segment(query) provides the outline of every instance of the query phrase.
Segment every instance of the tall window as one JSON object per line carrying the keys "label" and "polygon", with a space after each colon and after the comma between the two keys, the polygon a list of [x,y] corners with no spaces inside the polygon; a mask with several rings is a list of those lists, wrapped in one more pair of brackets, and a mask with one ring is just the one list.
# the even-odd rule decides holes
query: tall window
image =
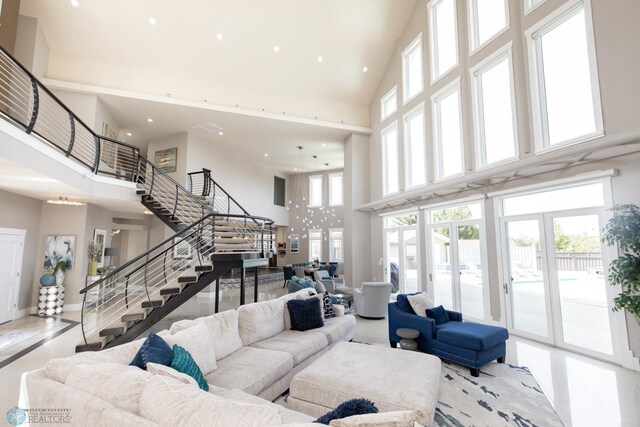
{"label": "tall window", "polygon": [[469,2],[471,51],[474,51],[478,49],[508,26],[508,5],[507,0],[470,0]]}
{"label": "tall window", "polygon": [[309,177],[309,207],[318,207],[322,206],[322,175],[314,175]]}
{"label": "tall window", "polygon": [[397,123],[394,123],[382,131],[383,169],[383,195],[394,193],[399,191],[399,177],[398,140]]}
{"label": "tall window", "polygon": [[314,259],[322,260],[322,229],[308,229],[309,243],[309,260],[316,260]]}
{"label": "tall window", "polygon": [[587,33],[585,9],[582,2],[578,2],[575,6],[551,21],[527,32],[532,59],[533,93],[534,105],[537,119],[536,138],[539,148],[588,139],[602,132],[600,105],[592,46],[588,39],[591,35]]}
{"label": "tall window", "polygon": [[516,156],[516,142],[515,103],[513,93],[513,89],[511,49],[510,45],[503,52],[472,69],[474,118],[477,164],[481,167],[512,158]]}
{"label": "tall window", "polygon": [[329,229],[329,262],[341,262],[344,260],[343,255],[343,228],[337,229]]}
{"label": "tall window", "polygon": [[403,99],[405,103],[420,93],[423,89],[422,47],[422,34],[420,34],[405,50],[402,54],[403,86]]}
{"label": "tall window", "polygon": [[525,15],[529,13],[540,5],[546,1],[547,0],[524,0],[525,2]]}
{"label": "tall window", "polygon": [[431,69],[432,81],[436,80],[455,67],[458,63],[457,31],[456,18],[456,0],[433,0],[429,5],[431,52]]}
{"label": "tall window", "polygon": [[459,93],[459,82],[456,81],[433,96],[434,124],[434,136],[436,152],[436,175],[438,179],[442,179],[463,173],[462,144],[461,119]]}
{"label": "tall window", "polygon": [[426,150],[424,126],[424,105],[422,104],[403,117],[404,127],[404,141],[405,161],[406,183],[406,188],[414,187],[426,183]]}
{"label": "tall window", "polygon": [[392,114],[396,112],[397,108],[397,87],[394,86],[394,88],[381,98],[380,102],[381,104],[381,120],[384,120]]}
{"label": "tall window", "polygon": [[343,173],[334,173],[329,175],[329,206],[343,206]]}

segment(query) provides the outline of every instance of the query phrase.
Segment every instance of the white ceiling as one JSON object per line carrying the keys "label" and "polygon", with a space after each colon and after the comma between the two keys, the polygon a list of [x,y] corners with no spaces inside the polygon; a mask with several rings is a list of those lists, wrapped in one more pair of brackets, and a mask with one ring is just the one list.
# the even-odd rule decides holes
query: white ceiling
{"label": "white ceiling", "polygon": [[[122,128],[118,138],[141,148],[141,153],[146,156],[146,142],[162,137],[187,131],[197,133],[200,137],[216,145],[233,150],[255,160],[273,166],[285,173],[307,172],[317,170],[342,168],[344,164],[344,139],[353,132],[353,128],[341,126],[323,126],[215,110],[197,106],[175,104],[171,99],[159,100],[140,99],[134,95],[130,96],[97,93]],[[49,87],[60,88],[56,83],[47,81]],[[93,88],[82,92],[96,93],[99,89]],[[199,128],[205,124],[212,132]],[[218,128],[222,131],[224,135],[218,135]],[[154,122],[148,123],[147,118],[152,118]],[[297,146],[302,146],[304,150],[299,150]]]}
{"label": "white ceiling", "polygon": [[[415,4],[415,0],[185,0],[179,2],[168,0],[80,0],[77,9],[67,0],[21,0],[20,14],[38,18],[50,49],[47,85],[64,89],[75,86],[75,91],[98,94],[122,127],[120,137],[145,148],[148,140],[190,130],[193,126],[211,122],[224,129],[224,136],[198,131],[213,143],[223,145],[289,173],[323,169],[343,167],[343,141],[356,128],[367,129],[369,122],[369,104]],[[242,108],[245,114],[233,114],[228,108]],[[149,25],[149,17],[155,18],[157,24]],[[296,149],[300,145],[306,148],[302,152]],[[321,54],[323,62],[316,61]]]}

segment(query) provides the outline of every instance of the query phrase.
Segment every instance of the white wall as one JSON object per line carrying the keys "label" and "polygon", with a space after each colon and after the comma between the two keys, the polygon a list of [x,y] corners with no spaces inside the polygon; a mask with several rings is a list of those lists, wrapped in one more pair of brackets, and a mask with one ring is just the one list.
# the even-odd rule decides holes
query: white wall
{"label": "white wall", "polygon": [[187,132],[178,133],[178,134],[171,135],[148,142],[148,150],[147,159],[154,164],[155,160],[155,153],[162,150],[177,147],[176,166],[176,171],[168,173],[168,175],[185,187],[187,183],[187,167],[188,145],[188,136]]}
{"label": "white wall", "polygon": [[20,15],[19,14],[17,23],[15,49],[14,53],[16,58],[39,79],[47,76],[49,61],[49,46],[41,26],[36,18]]}
{"label": "white wall", "polygon": [[197,132],[189,132],[186,168],[188,172],[200,171],[204,168],[210,169],[212,178],[242,206],[252,215],[267,217],[273,219],[276,225],[288,225],[288,213],[286,208],[274,205],[274,176],[286,177],[281,171],[270,166],[246,157],[238,153],[216,145],[202,136]]}
{"label": "white wall", "polygon": [[34,285],[40,277],[36,266],[41,266],[39,247],[39,233],[42,201],[1,190],[0,190],[0,228],[10,228],[26,230],[20,286],[18,309],[20,310],[27,309],[34,306],[32,299]]}

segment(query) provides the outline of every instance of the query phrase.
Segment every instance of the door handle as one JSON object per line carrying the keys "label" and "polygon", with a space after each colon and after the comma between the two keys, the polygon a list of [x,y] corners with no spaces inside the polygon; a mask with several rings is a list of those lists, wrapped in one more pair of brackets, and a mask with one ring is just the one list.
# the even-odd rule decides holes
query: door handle
{"label": "door handle", "polygon": [[431,272],[429,275],[429,279],[432,283],[433,282],[433,278]]}
{"label": "door handle", "polygon": [[507,294],[509,293],[508,285],[509,284],[505,283],[503,285],[504,292]]}

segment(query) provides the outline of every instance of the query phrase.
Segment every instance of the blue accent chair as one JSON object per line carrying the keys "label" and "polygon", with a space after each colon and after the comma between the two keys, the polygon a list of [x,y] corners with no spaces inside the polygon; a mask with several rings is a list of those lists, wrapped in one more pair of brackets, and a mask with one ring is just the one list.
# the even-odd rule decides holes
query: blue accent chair
{"label": "blue accent chair", "polygon": [[437,325],[434,319],[416,315],[410,307],[405,305],[401,301],[388,304],[389,318],[389,339],[391,347],[396,347],[401,338],[395,332],[400,328],[410,328],[421,332],[417,342],[420,351],[437,356],[442,359],[460,364],[469,367],[472,376],[478,377],[482,366],[494,360],[503,364],[506,353],[506,341],[509,336],[508,332],[505,328],[469,322],[462,322],[462,313],[446,310],[450,321]]}
{"label": "blue accent chair", "polygon": [[313,280],[306,278],[299,278],[296,276],[292,276],[288,283],[288,293],[293,293],[305,288],[313,288],[315,291],[315,284]]}
{"label": "blue accent chair", "polygon": [[293,266],[289,265],[285,265],[287,266],[283,266],[284,280],[283,288],[288,285],[289,279],[290,281],[294,274]]}
{"label": "blue accent chair", "polygon": [[330,262],[328,269],[329,276],[333,278],[334,276],[335,278],[335,274],[337,267],[337,263]]}

